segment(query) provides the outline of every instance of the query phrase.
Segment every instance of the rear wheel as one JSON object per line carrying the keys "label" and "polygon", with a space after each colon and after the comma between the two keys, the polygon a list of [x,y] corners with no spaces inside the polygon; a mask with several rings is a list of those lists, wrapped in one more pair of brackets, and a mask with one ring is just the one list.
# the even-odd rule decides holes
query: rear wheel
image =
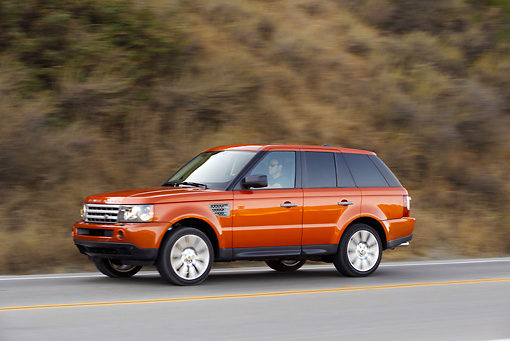
{"label": "rear wheel", "polygon": [[379,236],[375,229],[368,225],[364,224],[355,224],[347,229],[341,239],[337,254],[333,258],[333,262],[338,271],[347,276],[356,277],[368,276],[376,270],[380,264],[382,253],[382,244]]}
{"label": "rear wheel", "polygon": [[214,260],[213,247],[207,236],[202,232],[193,228],[185,227],[172,232],[168,239],[167,237],[162,244],[159,257],[157,263],[157,268],[161,276],[170,283],[178,285],[193,285],[202,282],[208,276]]}
{"label": "rear wheel", "polygon": [[306,260],[267,260],[266,263],[269,267],[277,271],[284,272],[292,272],[297,270],[305,264]]}
{"label": "rear wheel", "polygon": [[97,269],[102,273],[110,277],[119,278],[125,278],[133,276],[141,270],[142,266],[126,265],[122,264],[121,261],[117,260],[107,259],[104,258],[94,259],[94,263]]}

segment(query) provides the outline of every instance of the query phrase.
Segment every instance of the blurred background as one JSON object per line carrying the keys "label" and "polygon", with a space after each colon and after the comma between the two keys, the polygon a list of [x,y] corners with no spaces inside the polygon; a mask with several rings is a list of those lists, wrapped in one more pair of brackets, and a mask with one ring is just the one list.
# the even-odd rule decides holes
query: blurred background
{"label": "blurred background", "polygon": [[78,218],[83,199],[90,194],[137,187],[158,186],[184,163],[206,148],[226,144],[327,144],[375,151],[391,168],[413,197],[411,214],[418,219],[411,247],[385,253],[384,259],[458,258],[510,255],[510,0],[43,0],[0,0],[0,274],[78,271],[92,265],[74,246],[70,228]]}

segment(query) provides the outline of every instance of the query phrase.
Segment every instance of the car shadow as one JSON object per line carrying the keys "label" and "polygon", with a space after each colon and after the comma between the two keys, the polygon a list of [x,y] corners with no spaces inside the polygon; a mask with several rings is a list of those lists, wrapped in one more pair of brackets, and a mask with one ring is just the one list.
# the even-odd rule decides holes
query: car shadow
{"label": "car shadow", "polygon": [[394,283],[398,272],[393,269],[379,269],[369,277],[347,277],[338,272],[334,267],[327,267],[321,266],[316,268],[312,267],[303,268],[293,272],[280,272],[267,268],[260,267],[248,268],[230,268],[214,269],[209,275],[204,282],[196,286],[175,286],[168,283],[156,272],[142,272],[130,278],[112,278],[100,276],[82,279],[91,284],[123,286],[129,286],[170,288],[189,288],[184,290],[196,291],[190,288],[214,289],[227,287],[233,289],[239,288],[248,289],[264,288],[268,290],[292,290],[293,288],[314,287],[364,286]]}

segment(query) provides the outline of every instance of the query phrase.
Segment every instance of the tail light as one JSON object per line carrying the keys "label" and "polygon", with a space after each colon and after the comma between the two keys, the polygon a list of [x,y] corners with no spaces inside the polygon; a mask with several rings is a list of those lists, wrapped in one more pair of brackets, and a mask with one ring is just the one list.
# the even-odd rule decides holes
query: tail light
{"label": "tail light", "polygon": [[407,196],[403,196],[403,217],[410,217],[410,207],[411,197],[406,195]]}

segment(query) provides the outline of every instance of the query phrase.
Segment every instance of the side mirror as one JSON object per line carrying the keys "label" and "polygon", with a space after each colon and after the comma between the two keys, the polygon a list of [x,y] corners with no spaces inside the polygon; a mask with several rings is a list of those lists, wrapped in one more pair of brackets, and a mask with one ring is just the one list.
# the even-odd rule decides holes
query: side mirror
{"label": "side mirror", "polygon": [[242,181],[242,186],[245,188],[261,188],[266,187],[268,186],[267,175],[252,175],[245,177]]}

